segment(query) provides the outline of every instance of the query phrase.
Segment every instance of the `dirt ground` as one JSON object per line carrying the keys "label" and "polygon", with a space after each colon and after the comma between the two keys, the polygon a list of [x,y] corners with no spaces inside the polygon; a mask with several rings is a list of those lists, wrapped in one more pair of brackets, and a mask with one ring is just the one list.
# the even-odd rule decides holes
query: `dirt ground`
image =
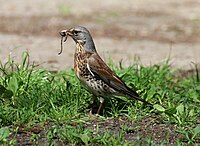
{"label": "dirt ground", "polygon": [[178,1],[170,0],[164,1],[156,0],[136,1],[128,0],[125,2],[118,0],[97,1],[83,0],[79,2],[67,0],[53,0],[49,1],[45,0],[41,1],[40,0],[28,1],[24,0],[12,1],[8,1],[0,0],[0,62],[5,63],[9,54],[19,61],[23,51],[29,51],[31,59],[46,68],[55,70],[60,69],[65,69],[73,66],[74,43],[70,38],[64,45],[64,51],[62,55],[57,55],[60,49],[60,40],[59,31],[65,29],[78,25],[86,26],[91,32],[95,42],[98,51],[104,60],[108,62],[108,58],[112,58],[117,63],[122,59],[124,65],[131,64],[135,58],[140,58],[143,65],[149,65],[161,62],[170,56],[172,65],[179,68],[188,69],[192,69],[192,61],[199,64],[200,60],[200,0],[186,0]]}

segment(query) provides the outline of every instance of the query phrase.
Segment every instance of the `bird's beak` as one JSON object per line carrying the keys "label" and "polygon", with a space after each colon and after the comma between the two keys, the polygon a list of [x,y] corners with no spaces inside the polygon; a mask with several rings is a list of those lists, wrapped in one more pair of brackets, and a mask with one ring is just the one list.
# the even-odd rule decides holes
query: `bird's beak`
{"label": "bird's beak", "polygon": [[73,36],[73,30],[75,29],[70,29],[66,31],[67,35],[72,36]]}
{"label": "bird's beak", "polygon": [[70,29],[68,30],[64,30],[60,31],[60,35],[63,37],[68,36],[73,36],[73,32],[72,34],[73,30],[74,29]]}
{"label": "bird's beak", "polygon": [[[73,33],[74,29],[72,28],[68,30],[63,30],[58,33],[61,35],[61,41],[65,42],[66,41],[68,36],[71,36],[73,39]],[[63,39],[64,37],[64,41]]]}
{"label": "bird's beak", "polygon": [[[61,35],[61,51],[57,54],[60,55],[62,53],[63,47],[62,43],[65,42],[66,42],[68,36],[71,36],[72,38],[73,34],[72,31],[73,33],[73,29],[68,29],[70,30],[63,30],[58,33]],[[63,39],[64,39],[64,40],[63,41]]]}

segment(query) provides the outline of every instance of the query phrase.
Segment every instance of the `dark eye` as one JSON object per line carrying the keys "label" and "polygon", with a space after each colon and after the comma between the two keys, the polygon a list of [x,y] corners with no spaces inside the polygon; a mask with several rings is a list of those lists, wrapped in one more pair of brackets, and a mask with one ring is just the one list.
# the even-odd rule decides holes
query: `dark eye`
{"label": "dark eye", "polygon": [[79,32],[80,31],[75,30],[74,29],[73,34],[77,36]]}

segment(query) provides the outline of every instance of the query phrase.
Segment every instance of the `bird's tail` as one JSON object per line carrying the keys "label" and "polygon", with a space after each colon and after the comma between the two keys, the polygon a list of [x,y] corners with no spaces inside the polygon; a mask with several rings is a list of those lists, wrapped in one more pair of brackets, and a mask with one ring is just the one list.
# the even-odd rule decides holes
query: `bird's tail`
{"label": "bird's tail", "polygon": [[126,95],[130,97],[131,98],[133,98],[140,101],[149,106],[153,107],[153,105],[140,97],[139,94],[128,87],[128,92],[127,90]]}

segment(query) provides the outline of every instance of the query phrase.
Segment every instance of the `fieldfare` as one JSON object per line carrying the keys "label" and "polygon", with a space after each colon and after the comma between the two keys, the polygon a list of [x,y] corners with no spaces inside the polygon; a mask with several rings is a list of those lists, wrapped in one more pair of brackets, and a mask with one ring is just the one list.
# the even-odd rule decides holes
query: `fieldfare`
{"label": "fieldfare", "polygon": [[100,97],[100,105],[98,109],[97,114],[100,112],[102,105],[104,101],[104,97],[109,96],[124,96],[136,99],[148,105],[152,105],[140,97],[139,96],[139,95],[125,84],[106,64],[97,53],[93,39],[90,33],[85,27],[81,26],[77,26],[68,30],[63,30],[60,32],[61,38],[61,50],[60,55],[62,51],[62,45],[63,39],[64,37],[64,42],[66,41],[68,36],[72,37],[76,44],[76,47],[74,57],[74,67],[75,73],[77,77],[80,81],[94,96],[95,97]]}

